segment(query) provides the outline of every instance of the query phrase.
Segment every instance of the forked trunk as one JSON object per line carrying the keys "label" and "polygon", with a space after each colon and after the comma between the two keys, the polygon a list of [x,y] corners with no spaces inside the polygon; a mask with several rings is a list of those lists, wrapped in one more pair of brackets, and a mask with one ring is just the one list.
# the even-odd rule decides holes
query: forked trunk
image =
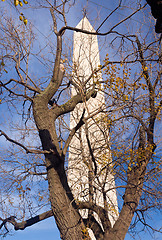
{"label": "forked trunk", "polygon": [[48,181],[50,198],[51,206],[54,216],[57,225],[61,235],[61,238],[65,240],[80,240],[84,239],[83,234],[85,227],[82,221],[82,219],[76,207],[75,206],[73,196],[68,186],[66,174],[64,168],[64,160],[60,153],[57,138],[55,127],[54,119],[51,110],[47,108],[46,100],[37,96],[35,99],[33,106],[34,119],[38,129],[43,149],[52,153],[45,154]]}

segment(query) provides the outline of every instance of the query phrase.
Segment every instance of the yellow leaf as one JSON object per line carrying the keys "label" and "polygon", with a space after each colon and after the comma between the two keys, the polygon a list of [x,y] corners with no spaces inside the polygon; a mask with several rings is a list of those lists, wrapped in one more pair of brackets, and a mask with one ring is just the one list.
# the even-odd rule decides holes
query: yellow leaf
{"label": "yellow leaf", "polygon": [[125,99],[128,100],[128,96],[126,94]]}
{"label": "yellow leaf", "polygon": [[26,26],[28,21],[27,19],[23,19],[25,20],[23,21]]}
{"label": "yellow leaf", "polygon": [[19,17],[19,18],[22,22],[23,20],[23,18],[21,14]]}
{"label": "yellow leaf", "polygon": [[20,2],[19,0],[19,4],[22,8],[23,4],[21,1]]}
{"label": "yellow leaf", "polygon": [[14,0],[14,5],[17,6],[19,5],[19,0]]}
{"label": "yellow leaf", "polygon": [[146,73],[145,75],[144,73],[144,78],[147,79]]}

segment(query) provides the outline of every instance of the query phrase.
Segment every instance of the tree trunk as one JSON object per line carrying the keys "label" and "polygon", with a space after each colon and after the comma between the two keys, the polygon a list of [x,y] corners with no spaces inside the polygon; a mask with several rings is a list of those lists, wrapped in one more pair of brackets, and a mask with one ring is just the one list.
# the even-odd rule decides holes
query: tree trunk
{"label": "tree trunk", "polygon": [[39,95],[34,99],[33,108],[34,119],[38,129],[43,149],[43,150],[50,151],[54,151],[45,155],[46,164],[48,180],[49,187],[50,199],[52,210],[59,230],[61,235],[61,238],[65,240],[74,240],[83,239],[83,233],[85,230],[85,226],[79,213],[75,206],[75,202],[72,194],[68,185],[67,180],[66,174],[64,168],[64,157],[62,156],[60,151],[55,128],[54,118],[51,109],[48,108],[48,104],[43,97]]}
{"label": "tree trunk", "polygon": [[[61,234],[61,238],[66,240],[75,240],[82,239],[82,230],[85,229],[84,225],[82,222],[81,217],[76,209],[74,208],[72,200],[70,199],[69,198],[71,194],[70,192],[67,192],[66,176],[62,169],[58,168],[57,170],[49,165],[48,174],[48,180],[50,196],[50,200],[52,209],[58,228],[59,229]],[[49,160],[47,158],[46,161],[50,164]],[[61,179],[59,178],[62,177]]]}
{"label": "tree trunk", "polygon": [[119,217],[112,228],[107,233],[106,231],[104,240],[124,240],[125,236],[128,231],[129,228],[136,209],[139,203],[142,192],[143,182],[145,174],[146,167],[146,162],[144,161],[140,166],[132,168],[132,170],[131,171],[127,173],[127,185],[124,196],[123,197],[124,201],[122,209],[120,213]]}

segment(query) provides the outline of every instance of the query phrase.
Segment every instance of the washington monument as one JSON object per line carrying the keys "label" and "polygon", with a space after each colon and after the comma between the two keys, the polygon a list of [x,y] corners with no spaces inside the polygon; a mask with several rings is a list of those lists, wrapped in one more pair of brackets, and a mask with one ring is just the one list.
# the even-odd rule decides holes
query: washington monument
{"label": "washington monument", "polygon": [[[114,178],[111,167],[112,164],[110,147],[109,142],[109,134],[106,123],[107,117],[104,112],[105,106],[105,98],[104,96],[101,72],[96,70],[100,67],[99,49],[97,37],[96,35],[86,34],[79,32],[74,32],[73,55],[73,85],[71,89],[71,94],[74,95],[78,92],[82,93],[83,103],[78,104],[70,116],[70,129],[74,128],[84,117],[84,125],[78,130],[73,138],[69,149],[68,178],[69,184],[75,197],[78,201],[82,201],[94,203],[107,209],[109,219],[113,226],[118,216],[117,196],[116,195]],[[86,17],[84,17],[76,27],[91,32],[95,31]],[[87,101],[84,94],[94,88],[94,92],[91,98]],[[89,213],[88,210],[81,210],[81,214],[83,218],[87,218]],[[96,213],[91,213],[100,224],[100,220]],[[94,239],[96,238],[92,237],[90,238]]]}

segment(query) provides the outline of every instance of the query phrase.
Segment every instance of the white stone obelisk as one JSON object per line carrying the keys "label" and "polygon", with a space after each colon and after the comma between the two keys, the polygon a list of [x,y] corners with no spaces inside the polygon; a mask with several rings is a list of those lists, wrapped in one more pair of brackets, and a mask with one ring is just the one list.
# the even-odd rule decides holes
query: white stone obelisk
{"label": "white stone obelisk", "polygon": [[[103,192],[106,192],[108,215],[112,225],[114,224],[118,216],[117,198],[115,189],[113,189],[115,186],[114,176],[111,172],[111,155],[109,145],[109,139],[107,125],[106,123],[107,119],[106,114],[101,111],[105,106],[105,100],[103,91],[103,86],[100,82],[102,77],[100,72],[96,74],[92,73],[99,68],[100,64],[99,52],[97,36],[96,35],[86,34],[79,32],[74,32],[73,59],[73,84],[71,91],[72,97],[78,92],[82,93],[83,103],[78,104],[74,110],[70,115],[70,129],[73,129],[79,121],[83,113],[83,109],[85,109],[84,118],[88,118],[83,126],[78,130],[73,138],[69,148],[68,177],[69,184],[76,199],[80,201],[91,201],[103,207],[104,205],[104,201]],[[90,32],[94,32],[93,28],[85,16],[79,23],[76,28],[87,30]],[[96,98],[91,97],[87,102],[85,98],[85,93],[91,89],[95,83],[97,94]],[[88,212],[84,210],[81,210],[81,215],[86,218],[88,216]],[[99,218],[94,214],[96,220],[100,223]],[[89,193],[93,190],[93,199]],[[90,173],[92,169],[94,174]],[[93,187],[90,187],[92,183]],[[96,238],[92,237],[90,238],[94,239]]]}

